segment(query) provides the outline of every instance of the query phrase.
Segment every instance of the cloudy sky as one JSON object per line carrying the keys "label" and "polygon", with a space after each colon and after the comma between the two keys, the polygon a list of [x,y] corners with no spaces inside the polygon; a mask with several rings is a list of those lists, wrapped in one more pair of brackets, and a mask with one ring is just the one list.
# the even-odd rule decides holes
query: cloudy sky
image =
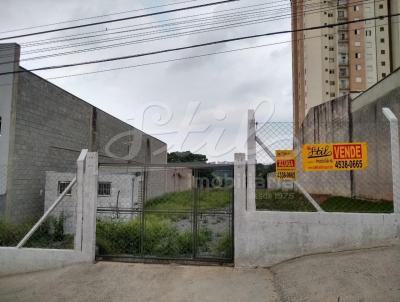
{"label": "cloudy sky", "polygon": [[[189,150],[207,155],[210,161],[232,161],[234,152],[243,152],[245,148],[246,116],[248,108],[257,109],[257,121],[291,121],[292,115],[291,78],[291,53],[290,34],[246,40],[114,62],[49,71],[38,72],[39,75],[94,105],[168,143],[170,152]],[[242,0],[237,2],[199,9],[161,15],[73,30],[10,40],[22,44],[22,55],[21,66],[30,69],[45,66],[94,60],[179,47],[237,37],[290,29],[290,1]],[[217,0],[114,0],[71,0],[65,1],[43,0],[3,0],[0,12],[1,37],[24,33],[150,13],[212,2]],[[32,28],[22,31],[5,32],[26,27],[32,27],[103,15],[108,16],[43,27]],[[73,75],[116,68],[125,68],[117,70],[77,76]],[[86,51],[73,54],[64,54],[75,50]],[[217,51],[221,54],[203,56]],[[37,58],[49,55],[55,55],[49,58]],[[83,39],[78,34],[91,37]],[[247,50],[231,51],[251,47]]]}

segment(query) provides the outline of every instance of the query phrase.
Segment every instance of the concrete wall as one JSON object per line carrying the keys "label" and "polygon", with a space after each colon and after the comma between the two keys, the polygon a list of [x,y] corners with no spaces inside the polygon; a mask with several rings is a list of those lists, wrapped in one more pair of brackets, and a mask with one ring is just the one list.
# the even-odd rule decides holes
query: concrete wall
{"label": "concrete wall", "polygon": [[[235,242],[235,266],[242,267],[267,267],[289,259],[310,254],[339,251],[380,246],[399,243],[400,235],[400,215],[329,213],[301,213],[267,212],[260,211],[248,213],[235,213],[235,232],[237,236]],[[241,202],[237,198],[234,202]]]}
{"label": "concrete wall", "polygon": [[[364,171],[344,172],[302,172],[302,167],[298,164],[298,173],[299,181],[310,193],[319,194],[328,194],[346,196],[354,195],[362,198],[392,200],[392,189],[389,124],[382,112],[382,108],[387,107],[391,109],[396,116],[400,118],[400,70],[398,70],[351,101],[349,96],[339,98],[311,109],[304,121],[300,130],[297,144],[298,148],[303,144],[311,143],[354,142],[367,142],[368,148],[368,166]],[[302,163],[299,155],[298,162]]]}
{"label": "concrete wall", "polygon": [[344,96],[332,101],[327,102],[316,107],[311,108],[304,121],[300,129],[296,144],[299,151],[297,159],[297,173],[299,182],[310,194],[328,194],[344,196],[350,196],[351,192],[350,172],[303,172],[301,164],[301,159],[300,148],[302,144],[316,144],[321,143],[344,142],[350,141],[349,116],[349,112],[350,100],[349,96]]}
{"label": "concrete wall", "polygon": [[69,265],[80,263],[94,262],[91,257],[84,253],[72,250],[59,250],[43,249],[23,248],[21,249],[9,247],[0,247],[0,277],[13,274],[23,273],[44,270],[59,268]]}
{"label": "concrete wall", "polygon": [[[10,147],[10,154],[8,166],[8,187],[7,194],[2,206],[7,217],[17,222],[22,222],[43,213],[44,203],[45,171],[73,172],[75,168],[75,161],[81,149],[99,150],[100,162],[114,161],[106,151],[108,144],[111,154],[120,157],[128,156],[130,160],[142,163],[166,163],[166,144],[144,133],[98,109],[47,81],[29,72],[19,73],[18,82],[15,82],[16,96],[13,101],[15,121],[11,128],[13,135],[9,137]],[[3,95],[4,87],[0,87],[0,95]],[[162,150],[155,155],[156,150]]]}
{"label": "concrete wall", "polygon": [[255,203],[255,199],[249,200],[246,190],[246,179],[252,181],[246,173],[246,162],[244,154],[236,154],[235,158],[234,195],[235,193],[234,214],[235,229],[234,227],[235,267],[268,267],[289,259],[310,254],[347,250],[395,244],[400,242],[400,214],[361,214],[339,213],[328,213],[318,212],[314,213],[253,211],[254,206],[248,203]]}
{"label": "concrete wall", "polygon": [[77,161],[77,181],[78,201],[77,212],[80,223],[76,224],[76,234],[74,244],[74,250],[63,250],[8,247],[0,247],[0,276],[57,268],[78,263],[93,263],[95,259],[96,218],[97,185],[98,183],[98,157],[97,153],[88,153],[85,149],[80,155]]}
{"label": "concrete wall", "polygon": [[[12,74],[8,75],[4,75],[0,76],[0,121],[1,125],[0,132],[0,216],[5,215],[5,195],[7,190],[7,186],[8,172],[7,174],[9,160],[10,144],[13,133],[14,118],[12,104],[13,106],[13,100],[16,96],[16,91],[15,87],[17,87],[11,83],[17,83],[18,78],[17,74]],[[0,48],[0,73],[12,72],[18,69],[18,62],[20,50],[19,46],[15,44],[3,44]],[[16,62],[7,64],[6,62]]]}

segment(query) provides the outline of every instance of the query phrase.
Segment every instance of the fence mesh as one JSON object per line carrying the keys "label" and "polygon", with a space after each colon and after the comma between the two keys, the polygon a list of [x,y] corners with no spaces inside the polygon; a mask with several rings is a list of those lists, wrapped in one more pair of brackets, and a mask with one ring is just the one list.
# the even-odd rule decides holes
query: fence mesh
{"label": "fence mesh", "polygon": [[[261,144],[257,144],[257,165],[256,169],[257,177],[257,208],[261,210],[300,211],[315,211],[315,209],[299,191],[293,181],[280,181],[275,176],[275,164],[274,155],[276,150],[295,150],[297,181],[320,205],[323,210],[331,212],[352,212],[385,213],[393,212],[392,178],[390,148],[390,136],[389,125],[384,121],[376,122],[354,122],[350,124],[346,119],[331,120],[329,124],[311,125],[304,125],[294,136],[293,123],[257,123],[257,131],[256,135]],[[349,143],[366,143],[368,152],[368,165],[364,170],[345,171],[304,172],[301,154],[302,146],[306,144],[316,144]]]}
{"label": "fence mesh", "polygon": [[[12,247],[17,245],[61,195],[75,177],[75,173],[51,172],[46,172],[43,182],[29,179],[26,181],[28,185],[23,187],[18,187],[18,191],[13,191],[13,188],[7,188],[6,194],[2,196],[5,205],[6,201],[9,205],[0,218],[0,246],[7,246]],[[38,248],[63,249],[74,249],[74,238],[76,230],[76,210],[77,205],[76,190],[76,183],[71,188],[50,214],[33,234],[23,245],[23,247]]]}
{"label": "fence mesh", "polygon": [[199,260],[204,259],[230,261],[232,257],[232,186],[233,172],[232,168],[217,167],[209,168],[188,167],[156,166],[100,166],[99,185],[108,184],[107,195],[99,196],[98,201],[96,244],[99,258],[143,258]]}

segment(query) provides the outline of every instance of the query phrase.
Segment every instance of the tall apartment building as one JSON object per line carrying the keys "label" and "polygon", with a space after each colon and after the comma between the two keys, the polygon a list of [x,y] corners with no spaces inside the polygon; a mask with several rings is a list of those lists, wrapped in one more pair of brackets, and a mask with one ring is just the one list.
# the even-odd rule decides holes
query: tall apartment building
{"label": "tall apartment building", "polygon": [[[344,95],[356,95],[366,90],[384,78],[394,70],[400,67],[400,19],[398,16],[336,26],[309,31],[295,31],[292,37],[293,59],[293,107],[295,128],[299,128],[309,109],[320,104]],[[333,1],[311,0],[292,0],[292,23],[293,31],[317,26],[341,23],[382,16],[393,15],[400,12],[400,0],[339,0]]]}

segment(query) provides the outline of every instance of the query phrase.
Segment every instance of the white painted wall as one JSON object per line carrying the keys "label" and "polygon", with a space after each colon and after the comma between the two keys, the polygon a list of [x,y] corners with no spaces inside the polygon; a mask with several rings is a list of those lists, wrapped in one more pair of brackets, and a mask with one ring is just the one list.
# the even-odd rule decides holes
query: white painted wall
{"label": "white painted wall", "polygon": [[[4,75],[0,76],[0,113],[1,121],[0,144],[0,195],[4,195],[6,193],[7,185],[7,168],[8,164],[10,140],[11,122],[11,111],[14,85],[13,84],[14,75]],[[17,61],[16,63],[4,64],[0,64],[0,73],[12,72],[18,68],[19,62],[19,47],[15,44],[2,44],[0,48],[0,63]]]}
{"label": "white painted wall", "polygon": [[[355,249],[381,246],[400,242],[400,214],[394,214],[322,213],[278,212],[246,210],[246,170],[245,154],[235,154],[235,205],[234,218],[235,226],[234,230],[235,266],[240,267],[268,267],[289,259],[301,256],[318,253],[340,251]],[[247,202],[255,203],[255,199]]]}

